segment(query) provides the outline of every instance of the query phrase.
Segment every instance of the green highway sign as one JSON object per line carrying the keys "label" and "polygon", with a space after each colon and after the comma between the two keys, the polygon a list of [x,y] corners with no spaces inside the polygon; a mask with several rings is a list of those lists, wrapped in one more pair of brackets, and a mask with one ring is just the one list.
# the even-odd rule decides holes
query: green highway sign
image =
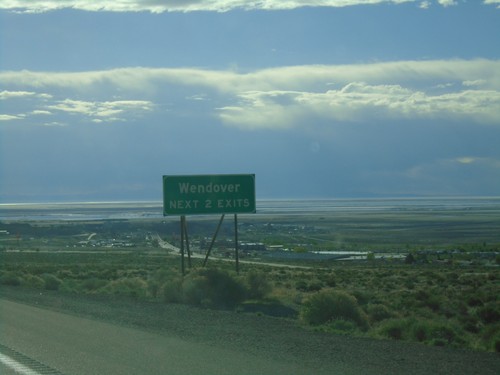
{"label": "green highway sign", "polygon": [[163,176],[163,215],[217,214],[234,213],[256,213],[255,194],[255,174],[227,174],[225,175],[177,175]]}

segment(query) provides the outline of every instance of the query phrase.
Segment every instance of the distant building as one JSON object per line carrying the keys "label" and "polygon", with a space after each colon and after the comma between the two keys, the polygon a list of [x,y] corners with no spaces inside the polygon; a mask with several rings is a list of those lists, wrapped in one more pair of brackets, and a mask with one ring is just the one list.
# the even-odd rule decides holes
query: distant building
{"label": "distant building", "polygon": [[284,249],[284,245],[272,245],[267,248],[271,251],[277,251],[282,250]]}
{"label": "distant building", "polygon": [[240,243],[239,245],[239,249],[243,251],[265,251],[267,250],[265,244],[261,243],[248,243],[244,242],[246,243]]}

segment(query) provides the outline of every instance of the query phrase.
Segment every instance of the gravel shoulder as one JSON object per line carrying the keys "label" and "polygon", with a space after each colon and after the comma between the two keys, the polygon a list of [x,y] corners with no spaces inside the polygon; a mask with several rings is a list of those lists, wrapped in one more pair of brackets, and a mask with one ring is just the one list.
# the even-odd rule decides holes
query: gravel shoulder
{"label": "gravel shoulder", "polygon": [[200,309],[182,305],[141,301],[115,296],[87,296],[45,291],[41,292],[17,287],[4,287],[0,287],[0,297],[11,300],[83,317],[141,329],[163,335],[175,336],[185,340],[213,345],[251,353],[262,358],[271,358],[299,364],[311,369],[313,373],[364,374],[405,374],[496,375],[500,373],[500,355],[496,353],[487,353],[436,347],[429,347],[414,343],[358,338],[316,332],[302,327],[295,321],[255,314],[226,311]]}

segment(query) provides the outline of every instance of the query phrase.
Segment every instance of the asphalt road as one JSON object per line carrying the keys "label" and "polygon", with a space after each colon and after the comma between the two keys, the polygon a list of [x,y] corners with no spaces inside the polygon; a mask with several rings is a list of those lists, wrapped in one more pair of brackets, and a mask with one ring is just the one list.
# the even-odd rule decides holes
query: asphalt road
{"label": "asphalt road", "polygon": [[0,288],[0,374],[13,374],[2,360],[2,354],[38,372],[17,372],[22,375],[123,374],[235,374],[396,375],[500,375],[500,354],[436,347],[428,347],[420,344],[387,340],[376,340],[321,333],[301,328],[291,321],[258,315],[224,311],[197,309],[182,305],[140,302],[135,300],[98,296],[79,296],[14,288]]}
{"label": "asphalt road", "polygon": [[314,369],[297,368],[296,364],[292,365],[288,363],[258,357],[228,348],[222,348],[186,341],[181,339],[69,315],[5,300],[0,300],[1,307],[0,340],[4,347],[21,354],[23,358],[33,359],[32,363],[39,363],[48,368],[54,369],[65,375],[92,374],[164,374],[305,374]]}

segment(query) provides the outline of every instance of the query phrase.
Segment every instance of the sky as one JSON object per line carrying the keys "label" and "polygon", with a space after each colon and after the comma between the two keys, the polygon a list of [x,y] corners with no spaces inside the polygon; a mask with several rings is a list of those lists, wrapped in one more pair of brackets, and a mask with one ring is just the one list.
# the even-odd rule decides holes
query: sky
{"label": "sky", "polygon": [[68,0],[2,0],[0,7],[0,204],[25,202],[162,200],[162,175],[255,173],[257,199],[294,198],[359,198],[473,196],[500,196],[500,0],[258,0],[116,0],[104,1]]}

